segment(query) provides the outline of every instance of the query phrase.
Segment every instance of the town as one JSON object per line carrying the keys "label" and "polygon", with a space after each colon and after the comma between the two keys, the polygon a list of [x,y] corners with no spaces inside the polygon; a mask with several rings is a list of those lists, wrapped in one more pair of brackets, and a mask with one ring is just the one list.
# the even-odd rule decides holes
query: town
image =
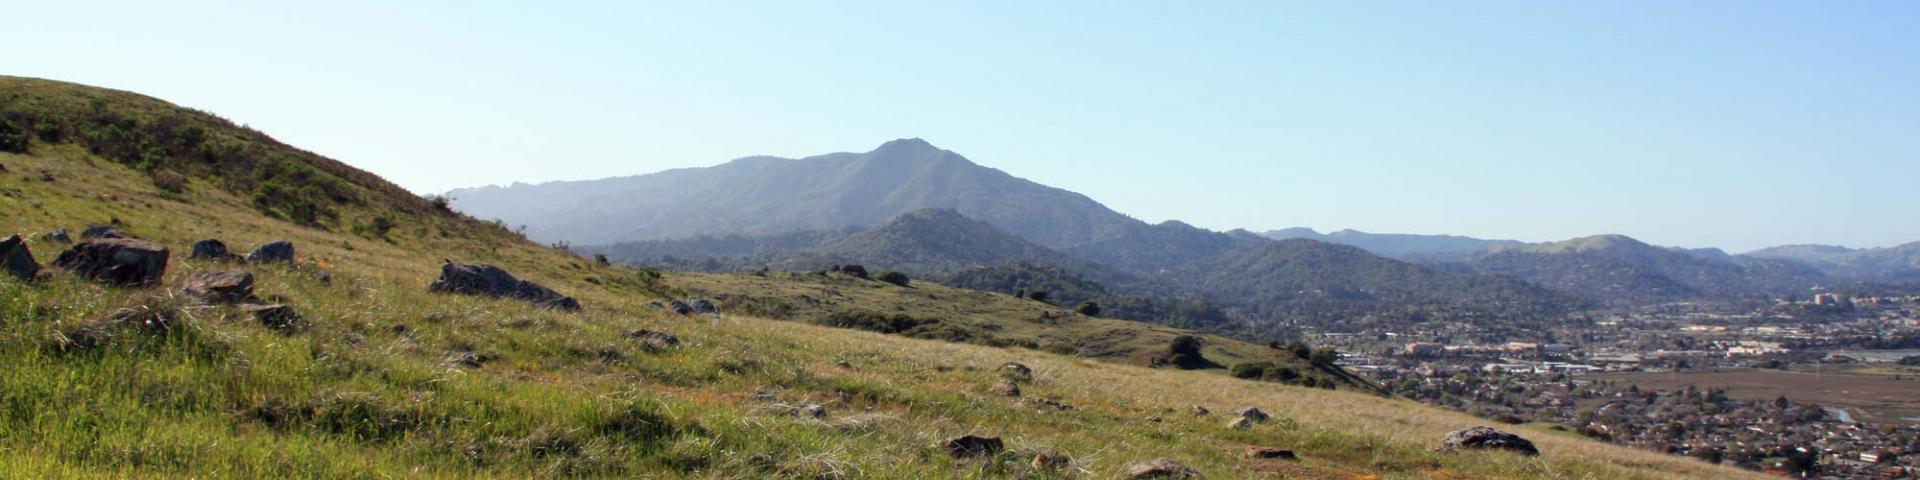
{"label": "town", "polygon": [[1920,296],[1820,293],[1804,299],[1723,303],[1683,303],[1574,315],[1534,330],[1464,321],[1431,321],[1401,331],[1320,332],[1312,341],[1341,351],[1341,365],[1371,378],[1396,395],[1512,424],[1535,422],[1605,441],[1757,470],[1813,478],[1912,478],[1920,467]]}

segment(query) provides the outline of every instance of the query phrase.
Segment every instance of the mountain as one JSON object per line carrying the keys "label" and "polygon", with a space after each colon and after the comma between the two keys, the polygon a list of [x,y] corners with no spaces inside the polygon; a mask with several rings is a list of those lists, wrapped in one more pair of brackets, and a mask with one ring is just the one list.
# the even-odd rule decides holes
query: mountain
{"label": "mountain", "polygon": [[1177,266],[1218,256],[1234,251],[1260,247],[1273,242],[1242,230],[1223,233],[1202,229],[1177,221],[1166,221],[1156,225],[1137,224],[1128,226],[1113,237],[1070,247],[1066,252],[1085,259],[1146,275],[1154,275]]}
{"label": "mountain", "polygon": [[1324,234],[1304,226],[1268,231],[1259,235],[1278,240],[1302,238],[1358,247],[1378,255],[1405,261],[1429,263],[1463,261],[1481,252],[1500,247],[1518,247],[1525,243],[1513,240],[1493,240],[1451,235],[1381,234],[1346,229]]}
{"label": "mountain", "polygon": [[982,166],[919,139],[892,140],[866,153],[834,153],[795,160],[764,156],[738,159],[715,167],[679,169],[631,177],[461,189],[448,192],[456,209],[480,218],[503,220],[507,225],[525,226],[528,237],[541,241],[599,244],[708,235],[764,234],[874,226],[905,213],[927,208],[949,208],[1050,248],[1061,248],[1117,236],[1123,228],[1140,223],[1079,194],[1042,185]]}
{"label": "mountain", "polygon": [[1832,277],[1857,280],[1892,283],[1920,282],[1920,242],[1913,242],[1892,247],[1857,249],[1835,246],[1813,245],[1793,245],[1773,247],[1746,253],[1741,256],[1747,257],[1794,261],[1811,266]]}
{"label": "mountain", "polygon": [[1316,322],[1351,327],[1438,312],[1477,312],[1470,316],[1485,318],[1510,318],[1558,313],[1584,305],[1581,300],[1504,277],[1451,273],[1378,256],[1356,247],[1297,238],[1279,241],[1262,247],[1242,250],[1184,266],[1171,273],[1179,284],[1188,285],[1217,300],[1254,309],[1257,317],[1282,319],[1296,323]]}
{"label": "mountain", "polygon": [[1555,242],[1500,248],[1474,256],[1466,264],[1478,272],[1512,276],[1551,289],[1617,304],[1639,304],[1694,299],[1758,298],[1802,293],[1827,281],[1821,273],[1802,265],[1770,259],[1739,259],[1715,250],[1687,250],[1656,247],[1622,235],[1596,235]]}

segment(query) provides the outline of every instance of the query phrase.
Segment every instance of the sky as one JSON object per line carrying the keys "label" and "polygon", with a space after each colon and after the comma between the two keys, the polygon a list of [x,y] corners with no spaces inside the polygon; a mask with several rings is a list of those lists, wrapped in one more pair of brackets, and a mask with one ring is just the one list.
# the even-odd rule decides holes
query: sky
{"label": "sky", "polygon": [[1537,241],[1619,232],[1656,244],[1744,251],[1776,244],[1894,245],[1920,238],[1920,1],[1347,2],[991,1],[970,2],[676,2],[9,2],[0,36],[0,74],[48,78],[134,91],[211,112],[378,174],[421,194],[482,185],[631,175],[764,154],[792,157],[870,149],[890,139],[916,137],[1021,177],[1085,194],[1119,211],[1152,222],[1175,219],[1212,229],[1308,227],[1402,233],[1443,233]]}

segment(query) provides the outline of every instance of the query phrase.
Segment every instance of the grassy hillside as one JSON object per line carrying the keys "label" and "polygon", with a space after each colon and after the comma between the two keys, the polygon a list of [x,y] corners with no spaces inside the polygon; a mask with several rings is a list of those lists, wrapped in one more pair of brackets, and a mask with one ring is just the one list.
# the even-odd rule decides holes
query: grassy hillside
{"label": "grassy hillside", "polygon": [[[1136,461],[1172,457],[1213,478],[1742,478],[1745,472],[1601,444],[1543,429],[1514,427],[1540,444],[1542,456],[1434,452],[1441,433],[1484,421],[1379,396],[1232,379],[1216,373],[1156,369],[1034,350],[926,340],[731,313],[717,317],[676,316],[647,304],[671,294],[738,295],[736,313],[767,292],[817,290],[838,281],[678,274],[655,278],[641,271],[603,266],[522,240],[501,228],[445,213],[350,179],[355,198],[327,200],[336,216],[305,226],[253,201],[248,185],[216,174],[191,174],[179,188],[162,189],[153,170],[98,155],[70,140],[35,139],[25,153],[0,153],[0,230],[22,233],[43,265],[63,247],[37,234],[102,222],[174,249],[164,281],[154,288],[106,288],[57,269],[39,282],[0,279],[0,476],[27,478],[501,478],[604,477],[699,478],[1115,478]],[[865,309],[895,307],[1008,324],[1008,337],[1047,339],[1047,329],[1015,330],[1020,313],[1045,307],[925,285],[907,289],[844,286],[835,301]],[[535,309],[522,302],[425,293],[443,258],[492,263],[581,300],[580,314]],[[294,332],[268,329],[231,306],[194,305],[178,289],[192,272],[239,267],[259,275],[255,294],[294,306],[307,326]],[[278,238],[295,241],[302,259],[295,267],[182,261],[188,243],[208,236],[245,248]],[[16,115],[19,95],[105,95],[108,104],[154,100],[42,81],[0,79],[0,90],[14,95],[0,116]],[[941,438],[968,433],[1000,436],[1008,451],[985,459],[952,459],[934,447]],[[993,394],[999,364],[1023,361],[1036,372],[1019,399]],[[1228,430],[1223,412],[1250,404],[1279,418],[1247,430]],[[1294,449],[1298,461],[1250,460],[1240,454],[1250,444]],[[664,349],[626,336],[639,328],[676,333],[682,344]],[[1027,461],[1042,451],[1071,457],[1067,468],[1038,470]],[[824,406],[822,417],[791,414],[804,403]],[[1234,356],[1245,348],[1216,345],[1209,355]],[[1195,404],[1220,412],[1203,418],[1189,413]],[[385,228],[354,228],[385,214]]]}

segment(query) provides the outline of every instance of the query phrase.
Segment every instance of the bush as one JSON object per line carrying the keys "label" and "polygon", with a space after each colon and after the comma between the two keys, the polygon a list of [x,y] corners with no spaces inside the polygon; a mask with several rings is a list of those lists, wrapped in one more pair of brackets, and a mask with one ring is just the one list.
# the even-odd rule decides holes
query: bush
{"label": "bush", "polygon": [[1181,335],[1174,338],[1165,353],[1151,363],[1155,366],[1170,365],[1180,369],[1202,369],[1216,366],[1212,362],[1204,358],[1201,351],[1203,343],[1199,338],[1189,335]]}
{"label": "bush", "polygon": [[1045,291],[1034,290],[1026,293],[1027,298],[1035,301],[1046,302],[1048,298],[1048,293]]}
{"label": "bush", "polygon": [[1097,303],[1090,300],[1079,305],[1075,310],[1079,314],[1091,317],[1098,317],[1101,312],[1101,306]]}
{"label": "bush", "polygon": [[882,273],[878,276],[878,280],[888,283],[903,287],[909,286],[910,280],[907,274],[902,272],[889,270]]}
{"label": "bush", "polygon": [[861,265],[852,264],[840,266],[840,272],[858,278],[865,279],[869,278],[869,272]]}
{"label": "bush", "polygon": [[188,178],[179,173],[169,170],[157,170],[152,173],[151,178],[156,187],[164,191],[172,193],[181,193],[186,189],[188,182]]}
{"label": "bush", "polygon": [[5,119],[0,119],[0,152],[19,153],[27,153],[29,137],[26,131]]}
{"label": "bush", "polygon": [[449,197],[441,195],[431,195],[427,197],[427,199],[430,205],[435,209],[442,212],[451,212],[450,199]]}
{"label": "bush", "polygon": [[836,312],[818,323],[839,328],[850,328],[892,334],[897,334],[920,326],[938,323],[935,319],[920,319],[904,314],[885,315],[880,313],[859,311],[861,312]]}

